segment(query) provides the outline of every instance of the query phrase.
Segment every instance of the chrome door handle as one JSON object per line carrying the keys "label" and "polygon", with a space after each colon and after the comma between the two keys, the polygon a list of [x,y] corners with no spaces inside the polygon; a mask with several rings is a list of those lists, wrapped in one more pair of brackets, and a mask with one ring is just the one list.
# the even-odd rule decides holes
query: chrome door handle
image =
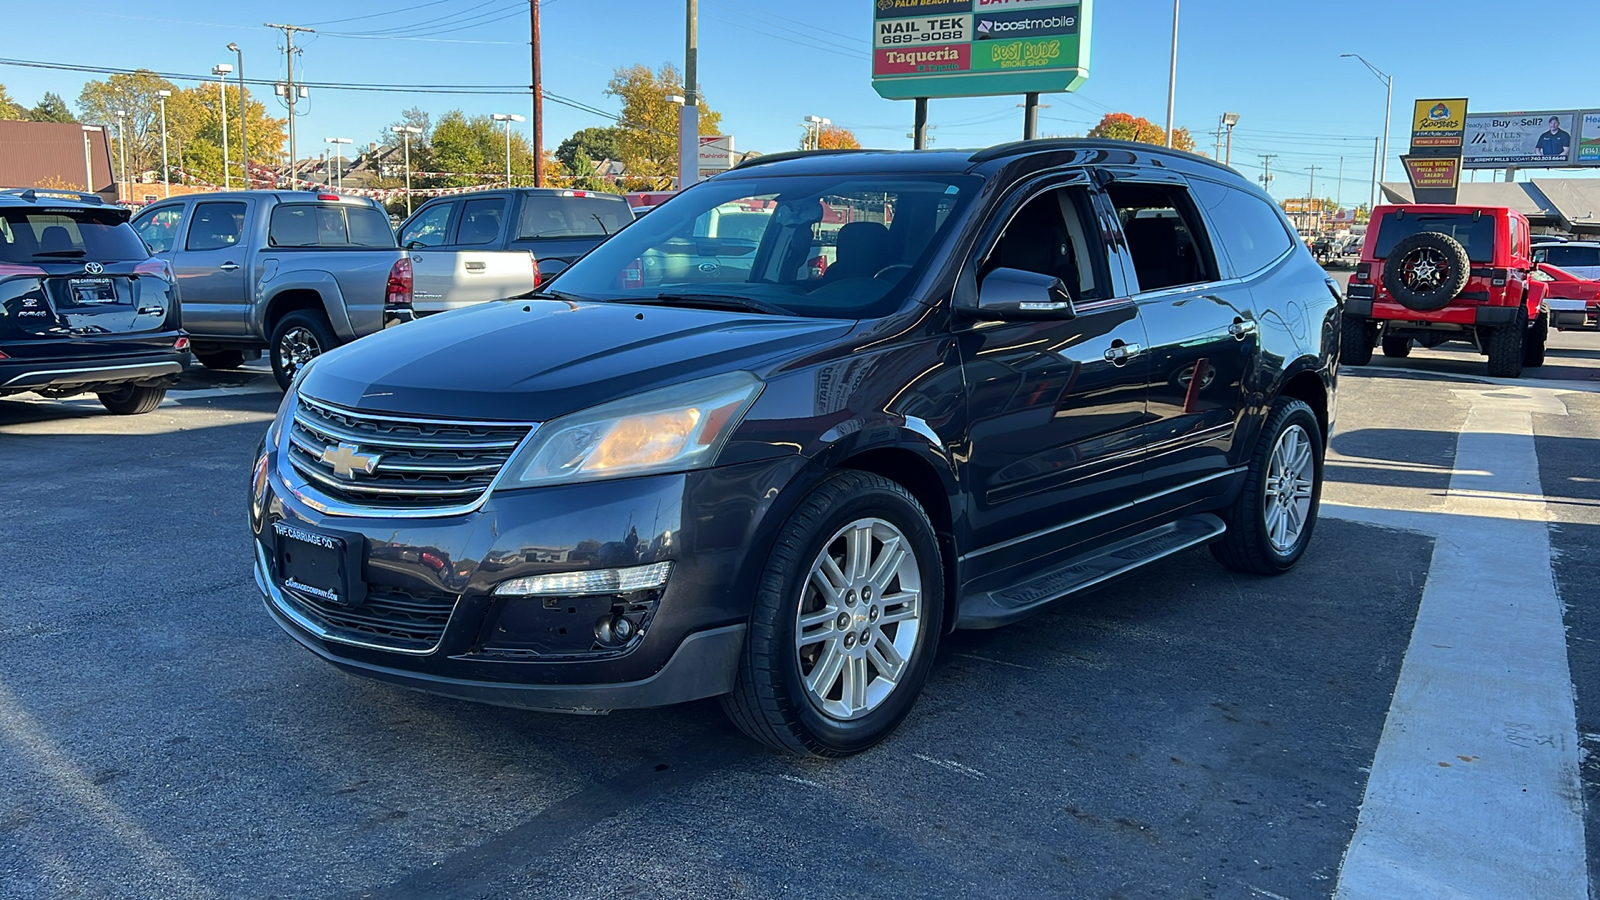
{"label": "chrome door handle", "polygon": [[1142,354],[1144,348],[1137,344],[1119,344],[1113,346],[1105,351],[1104,358],[1115,365],[1124,365],[1130,360]]}
{"label": "chrome door handle", "polygon": [[227,262],[219,266],[219,269],[223,271],[234,271],[240,269],[239,265],[231,262]]}
{"label": "chrome door handle", "polygon": [[1259,328],[1253,321],[1241,321],[1234,322],[1229,328],[1229,332],[1236,340],[1243,341],[1249,336],[1255,334]]}

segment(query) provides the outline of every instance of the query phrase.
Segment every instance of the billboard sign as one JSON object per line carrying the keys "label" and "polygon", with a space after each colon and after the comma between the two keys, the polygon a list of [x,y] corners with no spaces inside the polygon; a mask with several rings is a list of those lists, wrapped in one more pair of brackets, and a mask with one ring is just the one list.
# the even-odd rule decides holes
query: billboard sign
{"label": "billboard sign", "polygon": [[[1476,114],[1467,115],[1464,154],[1466,168],[1473,169],[1517,167],[1554,168],[1573,166],[1577,162],[1581,145],[1577,134],[1588,114],[1568,109],[1564,111]],[[1600,157],[1588,164],[1600,166]]]}
{"label": "billboard sign", "polygon": [[1411,146],[1414,151],[1420,148],[1457,148],[1462,147],[1468,101],[1464,99],[1444,100],[1419,100],[1415,102],[1412,131]]}
{"label": "billboard sign", "polygon": [[1582,123],[1578,146],[1577,164],[1582,165],[1600,165],[1600,111],[1583,113],[1581,119]]}
{"label": "billboard sign", "polygon": [[1075,91],[1088,78],[1091,0],[874,0],[873,87],[885,99],[960,97]]}

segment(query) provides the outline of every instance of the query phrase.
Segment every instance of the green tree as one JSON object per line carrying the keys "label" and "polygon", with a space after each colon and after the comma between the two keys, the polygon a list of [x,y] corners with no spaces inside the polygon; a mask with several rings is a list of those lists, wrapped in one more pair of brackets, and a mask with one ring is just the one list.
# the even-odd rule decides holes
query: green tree
{"label": "green tree", "polygon": [[[638,177],[665,176],[676,172],[679,146],[679,107],[667,98],[685,95],[682,74],[669,62],[657,72],[642,64],[616,69],[605,93],[621,99],[622,111],[617,130],[618,153],[631,174]],[[698,102],[700,135],[721,134],[721,115],[709,108],[702,96]]]}
{"label": "green tree", "polygon": [[[579,130],[559,144],[555,151],[555,158],[569,171],[580,176],[592,173],[594,162],[605,160],[617,160],[621,158],[618,143],[618,129],[614,127],[590,127]],[[586,164],[580,166],[580,157]]]}
{"label": "green tree", "polygon": [[27,119],[27,112],[21,105],[13,101],[4,85],[0,83],[0,120]]}
{"label": "green tree", "polygon": [[[425,186],[440,187],[491,184],[498,178],[503,184],[505,167],[506,137],[504,124],[495,122],[488,115],[466,116],[461,110],[451,110],[439,118],[429,138],[430,158],[435,170],[455,174],[425,180]],[[527,138],[516,130],[511,132],[511,165],[514,183],[531,184],[533,168],[533,157]]]}
{"label": "green tree", "polygon": [[29,111],[29,118],[36,122],[49,122],[68,123],[77,121],[70,108],[61,96],[53,92],[46,92],[38,104]]}
{"label": "green tree", "polygon": [[122,128],[127,142],[127,160],[131,176],[158,167],[160,162],[160,131],[158,90],[178,91],[173,84],[150,70],[142,69],[132,73],[111,75],[103,81],[88,81],[82,90],[77,101],[81,118],[84,122],[108,126],[113,158],[120,158],[117,110],[125,112]]}
{"label": "green tree", "polygon": [[[224,184],[222,143],[221,94],[225,91],[227,98],[230,177],[237,183],[243,174],[239,125],[240,97],[237,85],[228,85],[220,92],[217,83],[210,82],[174,92],[167,104],[170,162],[191,176],[215,184]],[[276,164],[284,150],[286,121],[267,116],[265,105],[252,94],[245,109],[251,160]],[[160,124],[157,120],[152,138],[155,164],[160,165]]]}
{"label": "green tree", "polygon": [[413,164],[416,165],[420,154],[426,154],[433,126],[431,115],[419,107],[413,106],[402,111],[399,118],[383,129],[377,142],[383,147],[399,147],[402,142],[402,136],[393,131],[392,127],[413,127],[420,130],[421,134],[412,135],[410,141]]}

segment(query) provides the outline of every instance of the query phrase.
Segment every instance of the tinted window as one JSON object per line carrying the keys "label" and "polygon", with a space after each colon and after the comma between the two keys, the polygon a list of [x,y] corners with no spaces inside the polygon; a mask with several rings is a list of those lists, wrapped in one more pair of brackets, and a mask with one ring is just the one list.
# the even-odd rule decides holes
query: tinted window
{"label": "tinted window", "polygon": [[1104,299],[1110,296],[1105,273],[1106,253],[1093,215],[1088,194],[1081,188],[1061,188],[1048,191],[1028,201],[1010,220],[980,270],[980,277],[1001,266],[1060,278],[1076,301]]}
{"label": "tinted window", "polygon": [[425,209],[403,227],[400,237],[401,247],[426,247],[439,246],[444,243],[451,214],[456,204],[450,203],[441,203]]}
{"label": "tinted window", "polygon": [[142,260],[148,258],[149,253],[135,231],[115,211],[106,211],[34,208],[0,211],[0,262],[85,258],[98,261]]}
{"label": "tinted window", "polygon": [[1216,268],[1207,239],[1185,190],[1175,186],[1117,181],[1107,186],[1106,193],[1116,208],[1136,271],[1140,291],[1146,292],[1216,280]]}
{"label": "tinted window", "polygon": [[148,212],[132,225],[136,231],[153,252],[159,253],[171,250],[176,243],[178,227],[182,217],[182,208],[178,206],[171,206]]}
{"label": "tinted window", "polygon": [[241,241],[246,204],[239,202],[206,202],[195,205],[184,249],[191,251],[203,251],[232,248]]}
{"label": "tinted window", "polygon": [[285,204],[274,208],[269,226],[269,245],[277,247],[394,247],[394,241],[385,216],[371,207],[341,205]]}
{"label": "tinted window", "polygon": [[690,295],[692,303],[718,297],[741,299],[802,316],[872,318],[894,311],[929,264],[937,246],[982,184],[978,179],[962,176],[916,178],[879,175],[821,175],[709,181],[677,196],[605,242],[560,275],[555,284],[560,293],[588,300],[626,301]]}
{"label": "tinted window", "polygon": [[506,202],[503,197],[468,200],[464,202],[461,220],[455,243],[459,245],[482,245],[494,243],[499,236]]}
{"label": "tinted window", "polygon": [[1584,267],[1600,267],[1600,247],[1573,246],[1561,245],[1542,249],[1546,262],[1559,268]]}
{"label": "tinted window", "polygon": [[1375,259],[1386,259],[1399,242],[1418,233],[1427,232],[1442,233],[1455,239],[1467,250],[1470,260],[1484,263],[1493,262],[1495,230],[1495,220],[1492,216],[1448,213],[1408,213],[1403,215],[1391,213],[1382,219],[1374,251]]}
{"label": "tinted window", "polygon": [[1233,265],[1234,275],[1241,277],[1256,273],[1266,268],[1292,248],[1294,241],[1276,209],[1270,204],[1251,194],[1212,182],[1197,179],[1190,182],[1194,198],[1204,207],[1214,231],[1213,235]]}
{"label": "tinted window", "polygon": [[528,195],[524,199],[518,225],[518,239],[590,237],[602,237],[616,232],[633,220],[633,215],[626,202],[619,199],[541,195]]}

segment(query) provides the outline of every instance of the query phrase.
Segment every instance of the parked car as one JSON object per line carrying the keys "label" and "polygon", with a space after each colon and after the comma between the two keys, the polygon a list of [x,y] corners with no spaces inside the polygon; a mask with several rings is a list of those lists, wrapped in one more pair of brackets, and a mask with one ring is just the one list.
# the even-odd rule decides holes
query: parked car
{"label": "parked car", "polygon": [[1527,218],[1510,208],[1457,205],[1377,206],[1348,295],[1342,328],[1343,360],[1352,366],[1369,363],[1375,346],[1381,344],[1385,357],[1408,357],[1413,343],[1430,348],[1452,340],[1471,343],[1487,356],[1490,375],[1517,378],[1525,367],[1543,366],[1549,322],[1544,283],[1532,278],[1533,264]]}
{"label": "parked car", "polygon": [[[773,747],[823,756],[857,752],[887,736],[911,709],[945,633],[1002,626],[1155,560],[1207,542],[1221,563],[1246,573],[1281,574],[1302,558],[1316,525],[1325,444],[1334,420],[1340,295],[1268,195],[1228,168],[1186,153],[1109,140],[1036,140],[977,151],[769,154],[689,189],[578,261],[541,295],[449,313],[422,328],[398,328],[326,355],[301,372],[256,455],[250,505],[257,581],[272,617],[302,645],[344,670],[429,692],[532,709],[586,711],[661,705],[718,695],[738,728]],[[721,258],[705,233],[714,212],[771,201],[742,265],[676,264]],[[825,272],[813,266],[825,203],[848,214]],[[654,256],[673,277],[644,283],[635,263]]]}
{"label": "parked car", "polygon": [[1600,279],[1600,242],[1585,242],[1572,241],[1535,247],[1533,254],[1535,263],[1546,263],[1561,269],[1574,276],[1585,279]]}
{"label": "parked car", "polygon": [[1600,281],[1582,278],[1552,265],[1539,264],[1531,277],[1547,286],[1546,303],[1550,311],[1551,325],[1561,331],[1600,331]]}
{"label": "parked car", "polygon": [[171,272],[165,261],[153,259],[128,222],[129,210],[105,204],[97,195],[29,189],[0,191],[0,396],[30,392],[55,399],[93,392],[111,413],[138,414],[154,411],[189,360],[188,340],[181,328],[181,314]]}
{"label": "parked car", "polygon": [[[156,255],[169,261],[175,272],[197,361],[210,368],[232,369],[266,350],[279,383],[286,387],[304,364],[331,348],[383,329],[386,310],[409,310],[416,298],[412,258],[399,249],[383,208],[373,200],[312,192],[244,191],[179,196],[151,205],[134,220],[134,227]],[[447,303],[461,296],[477,302],[523,294],[537,286],[537,271],[525,252],[510,252],[480,256],[477,266],[429,280],[429,296]]]}
{"label": "parked car", "polygon": [[[531,259],[536,273],[549,280],[594,247],[632,222],[634,218],[625,200],[619,195],[579,190],[529,188],[475,192],[433,199],[418,209],[399,229],[400,245],[411,253],[415,288],[413,315],[423,316],[505,296],[498,285],[519,273],[506,268],[521,265],[524,277]],[[461,289],[473,272],[489,272],[477,291]],[[505,251],[522,251],[521,262],[514,261]]]}

